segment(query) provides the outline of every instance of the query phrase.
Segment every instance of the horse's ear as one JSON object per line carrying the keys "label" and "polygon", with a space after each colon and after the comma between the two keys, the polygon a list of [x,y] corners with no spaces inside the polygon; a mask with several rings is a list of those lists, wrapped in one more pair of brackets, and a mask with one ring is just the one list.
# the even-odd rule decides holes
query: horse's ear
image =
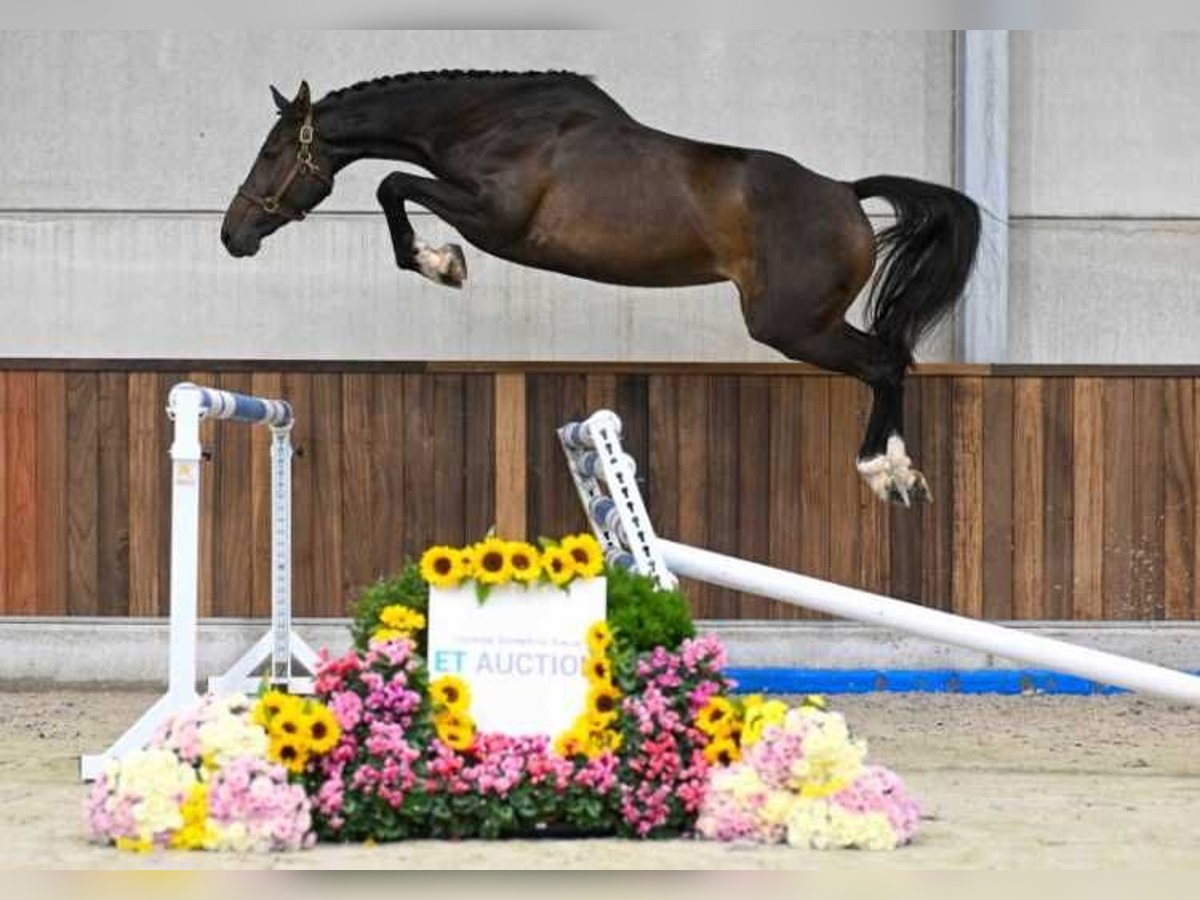
{"label": "horse's ear", "polygon": [[310,88],[306,80],[302,80],[301,84],[296,97],[292,104],[295,112],[299,115],[303,116],[308,112],[311,106]]}
{"label": "horse's ear", "polygon": [[270,88],[273,98],[279,112],[282,113],[290,109],[291,102],[285,97],[281,93],[273,84]]}

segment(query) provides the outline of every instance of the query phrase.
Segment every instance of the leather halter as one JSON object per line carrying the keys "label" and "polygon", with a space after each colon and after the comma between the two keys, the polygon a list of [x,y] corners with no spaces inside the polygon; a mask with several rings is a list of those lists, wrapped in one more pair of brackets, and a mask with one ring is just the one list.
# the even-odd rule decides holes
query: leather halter
{"label": "leather halter", "polygon": [[279,215],[291,221],[298,221],[305,218],[305,211],[284,206],[283,202],[294,181],[302,175],[313,177],[325,184],[332,190],[334,181],[321,170],[313,156],[313,146],[315,139],[315,129],[313,123],[313,114],[310,107],[299,130],[297,156],[278,187],[272,194],[262,197],[255,194],[245,185],[239,187],[238,194],[260,208],[269,215]]}

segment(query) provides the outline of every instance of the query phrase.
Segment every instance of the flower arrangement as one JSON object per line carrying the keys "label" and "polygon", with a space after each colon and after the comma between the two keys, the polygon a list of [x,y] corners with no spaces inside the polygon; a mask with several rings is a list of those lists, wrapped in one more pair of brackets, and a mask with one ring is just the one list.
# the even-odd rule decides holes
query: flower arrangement
{"label": "flower arrangement", "polygon": [[[165,722],[148,747],[111,764],[94,784],[85,807],[92,840],[114,844],[120,849],[143,852],[154,849],[266,851],[289,850],[310,846],[315,837],[311,827],[311,806],[303,787],[289,781],[288,749],[309,754],[318,752],[319,743],[313,738],[325,716],[315,704],[295,709],[291,702],[282,704],[270,722],[262,701],[255,703],[240,695],[210,698]],[[286,723],[297,727],[294,737],[272,726]]]}
{"label": "flower arrangement", "polygon": [[[727,751],[711,773],[708,790],[695,827],[701,836],[715,840],[789,844],[796,847],[890,849],[911,841],[918,827],[919,809],[896,774],[881,766],[866,765],[867,743],[852,737],[843,716],[827,710],[821,698],[809,698],[800,706],[791,710],[781,701],[750,698],[744,703],[738,752]],[[717,716],[710,702],[708,722],[732,720],[734,714]],[[733,743],[732,732],[722,740]]]}
{"label": "flower arrangement", "polygon": [[576,578],[591,578],[600,575],[604,568],[603,554],[598,542],[589,533],[566,536],[559,544],[543,538],[541,550],[528,542],[503,540],[493,535],[471,546],[460,548],[441,545],[430,548],[422,556],[418,566],[421,577],[428,585],[441,588],[454,588],[465,582],[474,582],[481,601],[485,600],[489,591],[500,585],[545,583],[564,589]]}

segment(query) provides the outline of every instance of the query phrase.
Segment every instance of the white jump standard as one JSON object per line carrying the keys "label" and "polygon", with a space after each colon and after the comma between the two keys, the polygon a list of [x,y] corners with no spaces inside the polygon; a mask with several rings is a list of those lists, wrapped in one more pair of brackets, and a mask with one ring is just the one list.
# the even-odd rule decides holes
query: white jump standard
{"label": "white jump standard", "polygon": [[1200,706],[1200,678],[1182,672],[952,614],[656,537],[634,478],[634,462],[620,447],[621,422],[614,413],[601,410],[582,423],[570,423],[557,432],[588,518],[610,562],[634,566],[666,587],[674,584],[676,575],[767,597],[844,618],[898,630],[1100,682]]}
{"label": "white jump standard", "polygon": [[174,423],[174,439],[170,451],[172,462],[169,655],[168,691],[104,753],[80,758],[81,778],[91,781],[101,774],[107,762],[145,746],[165,718],[198,702],[197,665],[199,527],[201,461],[200,422],[205,418],[268,426],[271,432],[271,563],[271,629],[223,675],[209,679],[209,690],[218,692],[253,691],[262,677],[253,674],[267,662],[266,679],[295,693],[311,691],[311,678],[292,674],[293,659],[311,673],[316,670],[317,654],[293,632],[291,624],[291,474],[293,410],[286,401],[264,399],[182,383],[174,386],[168,396],[167,413]]}

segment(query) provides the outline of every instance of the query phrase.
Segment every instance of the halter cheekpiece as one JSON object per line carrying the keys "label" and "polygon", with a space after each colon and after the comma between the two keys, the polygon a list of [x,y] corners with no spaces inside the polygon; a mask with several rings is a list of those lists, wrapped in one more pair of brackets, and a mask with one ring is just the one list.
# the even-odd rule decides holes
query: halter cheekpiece
{"label": "halter cheekpiece", "polygon": [[313,146],[315,139],[315,130],[311,107],[299,129],[297,154],[295,160],[276,190],[268,196],[257,196],[245,184],[239,188],[238,195],[254,204],[270,215],[280,215],[290,220],[297,221],[304,219],[307,213],[298,209],[293,209],[283,205],[283,200],[296,178],[302,175],[313,177],[332,189],[333,183],[332,178],[324,173],[313,157]]}

